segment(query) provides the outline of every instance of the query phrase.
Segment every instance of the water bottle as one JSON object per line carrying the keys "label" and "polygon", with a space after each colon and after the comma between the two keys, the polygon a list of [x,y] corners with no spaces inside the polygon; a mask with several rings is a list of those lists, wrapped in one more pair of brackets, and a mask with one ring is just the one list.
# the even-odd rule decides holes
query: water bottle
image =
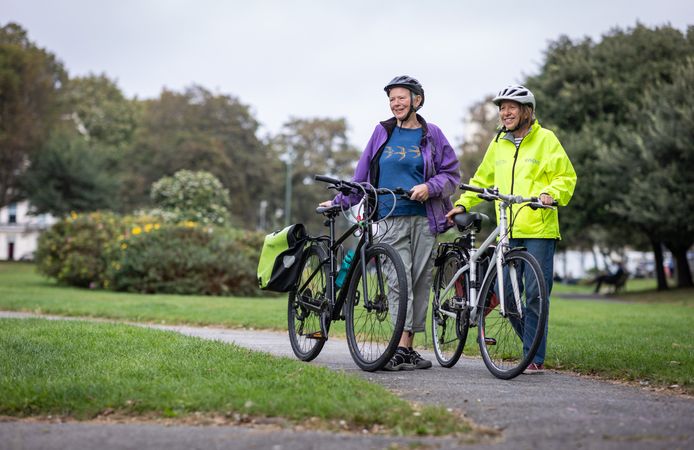
{"label": "water bottle", "polygon": [[335,282],[337,288],[340,289],[344,283],[346,277],[352,260],[354,256],[354,250],[349,249],[345,254],[343,259],[341,265],[338,275]]}

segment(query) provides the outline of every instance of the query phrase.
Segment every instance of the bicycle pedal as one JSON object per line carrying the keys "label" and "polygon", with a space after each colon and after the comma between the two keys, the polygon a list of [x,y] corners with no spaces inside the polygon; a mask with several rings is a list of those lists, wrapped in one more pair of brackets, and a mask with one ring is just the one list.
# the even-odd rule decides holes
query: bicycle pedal
{"label": "bicycle pedal", "polygon": [[484,339],[485,345],[496,345],[496,339],[489,337],[485,337]]}
{"label": "bicycle pedal", "polygon": [[317,332],[310,333],[305,336],[308,339],[324,340],[325,339],[324,334],[320,331],[315,331]]}

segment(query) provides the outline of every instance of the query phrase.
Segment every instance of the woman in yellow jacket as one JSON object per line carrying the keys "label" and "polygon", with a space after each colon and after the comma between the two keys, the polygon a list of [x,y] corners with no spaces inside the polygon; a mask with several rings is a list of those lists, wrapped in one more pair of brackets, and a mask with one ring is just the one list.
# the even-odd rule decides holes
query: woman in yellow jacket
{"label": "woman in yellow jacket", "polygon": [[[565,206],[572,196],[576,182],[576,173],[563,147],[552,131],[542,128],[535,118],[535,98],[530,90],[521,85],[511,85],[501,91],[492,101],[499,107],[501,129],[488,148],[482,162],[469,184],[481,187],[498,187],[501,193],[525,196],[537,196],[545,205],[551,205],[556,201],[558,205]],[[557,241],[560,237],[557,209],[537,209],[523,208],[517,211],[509,210],[513,221],[510,238],[510,247],[525,247],[539,262],[543,272],[549,295],[552,288],[554,255]],[[450,220],[454,214],[462,213],[481,201],[474,192],[466,192],[455,202],[454,207],[446,216]],[[533,362],[526,368],[526,373],[540,373],[544,371],[547,329]],[[533,336],[538,317],[533,314],[530,307],[526,317],[525,327],[529,329],[525,336]],[[533,298],[532,286],[527,286],[527,298]],[[531,342],[524,342],[525,349]]]}

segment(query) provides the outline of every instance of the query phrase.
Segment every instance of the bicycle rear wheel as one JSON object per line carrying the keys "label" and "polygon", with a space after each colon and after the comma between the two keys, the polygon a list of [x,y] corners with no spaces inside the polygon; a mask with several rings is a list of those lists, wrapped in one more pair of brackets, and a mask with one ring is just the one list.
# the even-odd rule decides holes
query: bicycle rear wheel
{"label": "bicycle rear wheel", "polygon": [[366,251],[366,279],[364,279],[360,259],[356,259],[352,264],[357,264],[349,283],[349,289],[345,302],[346,330],[348,344],[352,358],[359,367],[367,372],[381,369],[390,359],[395,352],[403,331],[407,307],[407,280],[404,265],[399,255],[390,245],[380,243],[370,246]]}
{"label": "bicycle rear wheel", "polygon": [[441,366],[449,368],[454,366],[458,361],[463,351],[469,328],[469,313],[467,309],[467,303],[468,271],[464,272],[447,292],[446,289],[457,272],[465,263],[461,254],[455,251],[450,251],[445,255],[441,264],[436,270],[432,287],[433,292],[431,322],[433,346],[437,360]]}
{"label": "bicycle rear wheel", "polygon": [[[327,302],[327,289],[328,272],[325,262],[328,254],[321,244],[312,244],[306,251],[297,288],[289,293],[288,300],[288,331],[292,349],[297,358],[304,361],[310,361],[317,357],[324,345],[327,337],[322,335],[324,331],[321,327],[321,312],[316,309]],[[312,279],[306,285],[306,281],[313,275]]]}
{"label": "bicycle rear wheel", "polygon": [[502,314],[498,295],[499,289],[499,273],[494,266],[489,277],[485,281],[480,292],[480,305],[482,313],[478,315],[479,334],[478,339],[480,350],[485,364],[492,374],[501,379],[511,379],[523,372],[535,355],[543,337],[548,315],[548,302],[546,285],[539,264],[531,254],[522,250],[512,250],[505,255],[502,279],[504,283],[505,313]]}

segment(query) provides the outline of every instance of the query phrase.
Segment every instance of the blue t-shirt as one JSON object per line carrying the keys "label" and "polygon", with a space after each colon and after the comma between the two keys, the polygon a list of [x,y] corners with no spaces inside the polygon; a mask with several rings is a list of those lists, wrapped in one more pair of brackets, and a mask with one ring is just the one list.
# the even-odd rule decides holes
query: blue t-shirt
{"label": "blue t-shirt", "polygon": [[[408,191],[414,186],[424,182],[424,168],[420,145],[422,134],[422,129],[405,129],[396,127],[385,146],[379,160],[379,174],[378,187],[392,189],[400,187]],[[426,216],[425,204],[397,196],[395,209],[391,215],[395,216]],[[393,196],[383,194],[379,199],[379,207],[378,211],[379,217],[383,217],[391,210],[393,203]]]}

